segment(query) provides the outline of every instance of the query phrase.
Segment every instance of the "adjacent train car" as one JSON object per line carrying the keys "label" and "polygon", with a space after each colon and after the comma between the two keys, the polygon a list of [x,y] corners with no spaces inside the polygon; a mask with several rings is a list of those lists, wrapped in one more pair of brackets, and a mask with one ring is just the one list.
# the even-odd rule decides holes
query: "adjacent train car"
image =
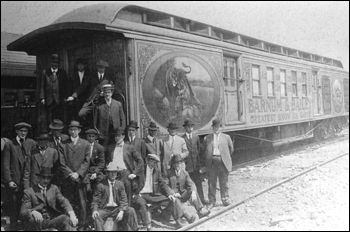
{"label": "adjacent train car", "polygon": [[37,70],[42,70],[48,65],[50,53],[58,53],[62,59],[61,66],[69,73],[73,72],[75,59],[82,57],[86,59],[91,69],[98,59],[103,59],[109,62],[109,70],[114,75],[119,94],[123,96],[123,103],[128,120],[138,120],[141,129],[140,136],[144,136],[151,121],[157,122],[161,134],[167,133],[167,125],[171,120],[181,126],[186,119],[191,119],[196,122],[195,131],[202,136],[211,132],[211,121],[215,118],[222,118],[224,131],[235,137],[237,147],[248,147],[266,145],[278,145],[318,135],[322,137],[333,130],[339,130],[348,123],[349,109],[349,73],[344,70],[341,61],[278,45],[177,16],[137,6],[114,3],[102,3],[79,8],[64,15],[50,25],[36,30],[15,41],[8,46],[9,50],[26,52],[37,57]]}

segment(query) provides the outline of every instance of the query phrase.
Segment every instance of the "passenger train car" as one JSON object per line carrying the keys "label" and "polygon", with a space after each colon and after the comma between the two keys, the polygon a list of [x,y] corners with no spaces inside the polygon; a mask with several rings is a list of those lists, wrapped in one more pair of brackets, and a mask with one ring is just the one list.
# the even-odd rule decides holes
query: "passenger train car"
{"label": "passenger train car", "polygon": [[[315,136],[322,137],[333,130],[339,130],[348,123],[349,111],[349,73],[343,69],[341,61],[264,41],[237,33],[184,18],[133,5],[127,5],[115,3],[101,3],[80,8],[63,15],[50,25],[38,29],[22,37],[8,45],[8,49],[14,51],[24,51],[37,57],[37,70],[42,70],[49,65],[49,58],[52,53],[58,53],[61,58],[61,66],[70,74],[74,68],[74,61],[78,58],[82,57],[88,60],[88,65],[92,70],[97,60],[102,59],[109,62],[109,70],[114,75],[116,87],[126,113],[127,119],[139,121],[141,137],[147,133],[147,127],[152,120],[159,126],[161,135],[167,133],[168,122],[176,122],[181,128],[186,118],[195,121],[195,131],[200,135],[210,134],[212,120],[217,117],[223,121],[223,131],[235,137],[237,147],[259,146],[263,144],[278,145]],[[39,114],[38,123],[42,120]]]}

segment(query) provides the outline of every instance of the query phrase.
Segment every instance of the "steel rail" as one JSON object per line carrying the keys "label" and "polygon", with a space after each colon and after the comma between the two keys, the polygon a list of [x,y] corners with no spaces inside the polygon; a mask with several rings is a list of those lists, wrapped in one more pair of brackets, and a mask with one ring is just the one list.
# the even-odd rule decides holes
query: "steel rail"
{"label": "steel rail", "polygon": [[349,154],[350,153],[346,152],[342,154],[328,160],[320,164],[315,165],[312,167],[293,176],[287,179],[281,181],[250,196],[240,201],[226,207],[215,213],[210,215],[209,217],[203,218],[191,224],[185,226],[177,230],[178,231],[186,231],[196,227],[217,217],[222,214],[226,213],[249,200],[250,200],[260,195],[277,187],[294,179],[311,171],[326,164],[342,157]]}

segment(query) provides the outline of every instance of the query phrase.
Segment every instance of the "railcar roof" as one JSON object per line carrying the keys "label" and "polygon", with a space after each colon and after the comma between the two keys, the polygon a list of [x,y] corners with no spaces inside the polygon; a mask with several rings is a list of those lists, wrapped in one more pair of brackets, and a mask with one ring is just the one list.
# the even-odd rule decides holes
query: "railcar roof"
{"label": "railcar roof", "polygon": [[165,13],[134,5],[115,3],[101,3],[78,8],[62,16],[48,26],[40,28],[28,34],[8,45],[8,50],[33,52],[33,46],[38,44],[36,41],[45,34],[49,32],[56,32],[61,30],[76,29],[99,30],[110,30],[110,28],[120,29],[125,31],[128,30],[150,33],[157,35],[191,40],[196,41],[202,37],[216,41],[220,41],[270,53],[281,55],[337,67],[343,68],[341,61],[334,59],[267,42],[248,36],[181,17]]}

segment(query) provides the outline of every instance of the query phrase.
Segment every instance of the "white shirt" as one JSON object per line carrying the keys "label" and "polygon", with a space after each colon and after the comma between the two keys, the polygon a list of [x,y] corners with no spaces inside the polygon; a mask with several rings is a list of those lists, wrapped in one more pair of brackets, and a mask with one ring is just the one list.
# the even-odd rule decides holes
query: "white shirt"
{"label": "white shirt", "polygon": [[149,135],[147,136],[149,140],[153,143],[154,143],[154,140],[155,138]]}
{"label": "white shirt", "polygon": [[110,182],[108,179],[109,187],[109,195],[110,193],[109,198],[109,200],[106,206],[111,206],[113,207],[118,206],[114,201],[113,194],[113,190],[111,189],[115,187],[112,187],[112,183],[115,185],[116,184],[114,180],[114,182]]}
{"label": "white shirt", "polygon": [[218,134],[214,133],[214,137],[213,146],[214,148],[213,155],[220,155],[219,144],[219,139],[220,133]]}
{"label": "white shirt", "polygon": [[92,157],[93,151],[94,143],[90,143],[90,159]]}
{"label": "white shirt", "polygon": [[193,137],[192,134],[190,134],[186,133],[187,138],[190,139]]}
{"label": "white shirt", "polygon": [[78,136],[75,138],[71,137],[71,139],[74,144],[75,146],[79,138],[79,136]]}
{"label": "white shirt", "polygon": [[153,177],[153,169],[151,169],[147,164],[146,173],[146,177],[145,184],[143,188],[140,192],[141,193],[152,193],[153,191],[153,182],[152,184],[153,180],[152,181]]}
{"label": "white shirt", "polygon": [[119,163],[118,164],[121,169],[127,169],[123,158],[123,151],[124,143],[123,141],[121,145],[116,145],[115,149],[114,150],[112,163],[113,162]]}
{"label": "white shirt", "polygon": [[108,106],[110,106],[112,99],[110,97],[109,99],[105,98],[105,100]]}
{"label": "white shirt", "polygon": [[[21,138],[18,136],[16,136],[16,139],[18,143],[22,146],[22,143],[20,141]],[[25,138],[23,138],[23,143],[25,140]]]}
{"label": "white shirt", "polygon": [[82,82],[84,75],[84,71],[80,72],[79,70],[78,72],[80,80],[80,84],[82,84]]}
{"label": "white shirt", "polygon": [[98,77],[100,81],[103,79],[104,75],[104,73],[100,74],[102,73],[98,73]]}
{"label": "white shirt", "polygon": [[58,68],[54,69],[51,67],[51,70],[53,74],[56,74],[58,70]]}

